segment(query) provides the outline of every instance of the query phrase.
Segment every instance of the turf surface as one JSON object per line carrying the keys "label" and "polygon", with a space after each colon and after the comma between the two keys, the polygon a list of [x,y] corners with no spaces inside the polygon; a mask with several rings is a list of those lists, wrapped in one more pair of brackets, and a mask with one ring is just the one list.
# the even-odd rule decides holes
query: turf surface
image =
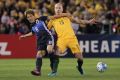
{"label": "turf surface", "polygon": [[[101,58],[85,58],[84,60],[84,64],[83,66],[85,71],[85,75],[81,76],[77,70],[76,67],[76,59],[71,58],[67,59],[62,59],[64,58],[60,59],[60,62],[58,71],[58,75],[55,77],[48,77],[47,75],[50,71],[49,63],[49,59],[44,59],[43,62],[42,72],[42,76],[36,77],[37,76],[32,76],[30,73],[30,71],[34,69],[35,60],[33,59],[0,59],[0,80],[120,80],[120,59],[118,58],[114,59],[116,58],[106,58],[108,59],[104,58],[100,59]],[[106,71],[103,73],[101,73],[97,72],[96,67],[96,65],[98,61],[102,61],[106,63],[107,63],[108,67],[107,71]]]}

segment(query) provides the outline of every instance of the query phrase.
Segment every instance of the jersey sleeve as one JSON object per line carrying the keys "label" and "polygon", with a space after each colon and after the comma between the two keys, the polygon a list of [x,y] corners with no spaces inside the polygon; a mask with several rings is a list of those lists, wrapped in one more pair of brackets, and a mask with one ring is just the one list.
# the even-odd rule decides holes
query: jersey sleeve
{"label": "jersey sleeve", "polygon": [[42,16],[39,18],[43,21],[44,21],[48,20],[48,16]]}
{"label": "jersey sleeve", "polygon": [[36,33],[33,31],[33,27],[31,30],[32,34]]}
{"label": "jersey sleeve", "polygon": [[49,35],[48,44],[50,45],[54,45],[54,38],[52,34]]}
{"label": "jersey sleeve", "polygon": [[50,30],[53,26],[53,20],[50,20],[47,25],[48,29]]}

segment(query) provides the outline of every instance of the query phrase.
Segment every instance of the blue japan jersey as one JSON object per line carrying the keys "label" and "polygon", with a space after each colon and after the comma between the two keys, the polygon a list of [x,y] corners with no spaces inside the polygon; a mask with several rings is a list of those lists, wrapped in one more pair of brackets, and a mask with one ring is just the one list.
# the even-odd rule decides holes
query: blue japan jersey
{"label": "blue japan jersey", "polygon": [[[36,33],[37,38],[38,37],[40,36],[42,31],[46,31],[46,33],[48,33],[47,30],[47,28],[44,22],[40,20],[36,20],[36,25],[35,23],[33,27],[32,25],[32,31],[35,35]],[[46,29],[45,30],[45,28],[46,28]]]}
{"label": "blue japan jersey", "polygon": [[36,20],[32,25],[32,30],[31,30],[33,34],[35,34],[37,38],[37,45],[47,44],[51,44],[54,45],[54,41],[53,37],[51,33],[48,29],[45,23],[45,22],[47,19],[47,17],[45,16],[43,16],[37,19]]}

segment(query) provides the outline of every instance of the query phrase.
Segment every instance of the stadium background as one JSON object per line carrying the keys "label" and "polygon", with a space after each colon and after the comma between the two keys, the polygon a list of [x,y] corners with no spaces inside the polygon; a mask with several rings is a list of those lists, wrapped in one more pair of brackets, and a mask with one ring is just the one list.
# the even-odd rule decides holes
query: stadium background
{"label": "stadium background", "polygon": [[[26,40],[18,40],[18,38],[21,34],[25,34],[29,32],[30,32],[31,29],[30,24],[26,19],[24,15],[24,11],[30,8],[34,9],[36,13],[37,14],[46,16],[50,16],[54,14],[54,4],[58,2],[61,2],[64,6],[64,12],[72,13],[71,14],[75,17],[73,18],[79,19],[90,20],[88,19],[95,18],[95,19],[100,22],[97,24],[89,24],[83,25],[85,24],[80,24],[72,23],[73,28],[77,36],[79,41],[81,40],[86,41],[88,40],[89,42],[89,48],[93,47],[94,49],[99,47],[94,47],[94,45],[101,46],[101,45],[97,43],[94,43],[92,46],[90,41],[98,40],[100,44],[100,38],[101,40],[101,41],[106,40],[108,41],[108,46],[109,50],[113,48],[110,47],[113,47],[111,42],[115,40],[119,42],[115,43],[118,45],[118,49],[117,47],[116,50],[112,55],[110,50],[107,54],[106,49],[101,55],[99,51],[98,50],[97,54],[91,51],[87,52],[90,54],[84,54],[85,56],[89,57],[100,57],[98,56],[103,55],[102,57],[106,56],[110,57],[114,56],[116,57],[120,56],[119,53],[120,45],[119,40],[120,40],[119,36],[120,28],[120,1],[118,0],[1,0],[0,3],[0,37],[1,53],[0,57],[9,57],[9,55],[13,55],[12,58],[27,58],[28,55],[28,58],[35,57],[32,55],[35,55],[35,40],[33,39],[34,37],[31,39],[27,38]],[[86,36],[90,36],[91,34],[91,37],[85,38]],[[25,45],[26,41],[30,43]],[[7,49],[2,50],[3,48],[4,47]],[[96,39],[93,38],[96,37]],[[71,52],[69,51],[68,51],[69,53]],[[29,44],[29,48],[28,46]],[[20,55],[21,53],[21,57]]]}
{"label": "stadium background", "polygon": [[[85,58],[85,62],[84,67],[86,72],[86,76],[80,76],[79,78],[79,73],[72,67],[76,65],[75,61],[73,58],[67,59],[69,58],[61,59],[61,60],[59,68],[59,73],[58,77],[54,78],[56,80],[62,80],[60,79],[67,80],[79,80],[80,78],[83,80],[118,80],[120,79],[119,74],[120,69],[119,67],[120,65],[119,60],[120,62],[119,56],[120,58],[120,35],[119,37],[120,29],[120,0],[0,0],[0,80],[39,80],[40,78],[36,78],[32,76],[29,74],[29,70],[33,69],[34,65],[34,60],[30,58],[35,58],[36,52],[35,47],[35,36],[31,37],[21,40],[18,39],[21,34],[25,34],[29,32],[31,28],[28,26],[30,26],[29,22],[25,19],[24,14],[25,10],[30,8],[34,9],[37,14],[46,16],[53,15],[54,13],[54,4],[58,2],[60,2],[64,4],[64,12],[66,12],[71,13],[74,17],[74,18],[78,19],[78,18],[87,20],[93,18],[94,18],[100,22],[101,23],[95,24],[79,25],[75,23],[72,23],[73,28],[78,38],[79,42],[82,41],[89,44],[89,47],[87,48],[88,52],[84,53],[84,57],[95,57],[94,59],[92,58]],[[109,67],[108,71],[103,74],[99,74],[95,69],[96,64],[98,61],[102,61],[108,63]],[[43,76],[40,80],[48,80],[47,74],[50,69],[49,68],[49,59],[44,59],[45,63],[43,66]],[[107,46],[103,46],[103,48],[105,47],[104,51],[102,54],[100,50],[102,42],[103,42],[106,41]],[[112,52],[112,50],[115,46],[112,46],[112,42],[116,42],[114,43],[116,46],[115,52]],[[67,57],[71,57],[74,55],[70,55],[71,52],[68,49],[68,55],[65,56]],[[101,58],[103,57],[113,57],[111,58]],[[52,80],[52,78],[49,78],[49,80]],[[119,57],[117,58],[112,58],[114,57]],[[72,74],[70,74],[71,72],[72,70]],[[93,46],[92,44],[93,41]]]}

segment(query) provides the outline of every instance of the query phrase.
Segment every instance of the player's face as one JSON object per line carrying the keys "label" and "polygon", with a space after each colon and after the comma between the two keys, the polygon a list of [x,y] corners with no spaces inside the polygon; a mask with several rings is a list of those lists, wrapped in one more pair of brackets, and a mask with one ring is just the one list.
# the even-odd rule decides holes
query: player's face
{"label": "player's face", "polygon": [[56,4],[55,7],[55,14],[59,14],[63,12],[63,9],[62,5],[60,5]]}
{"label": "player's face", "polygon": [[35,20],[35,16],[31,14],[27,14],[27,20],[31,23],[33,23]]}

